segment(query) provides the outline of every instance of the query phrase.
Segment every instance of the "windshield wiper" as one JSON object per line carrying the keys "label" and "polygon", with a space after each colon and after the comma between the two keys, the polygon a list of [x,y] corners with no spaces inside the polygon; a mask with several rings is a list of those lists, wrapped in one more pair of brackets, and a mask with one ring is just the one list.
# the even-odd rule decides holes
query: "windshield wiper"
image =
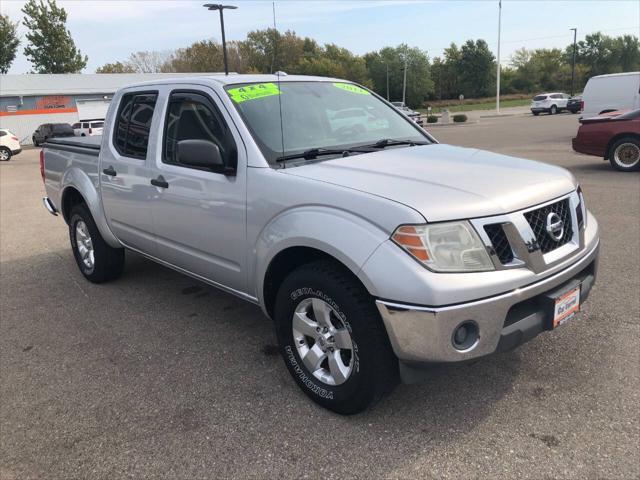
{"label": "windshield wiper", "polygon": [[406,140],[400,140],[390,139],[382,139],[372,144],[368,145],[362,145],[358,147],[365,148],[384,148],[389,146],[406,145],[410,146],[423,145],[430,145],[430,143],[426,142]]}
{"label": "windshield wiper", "polygon": [[292,154],[279,157],[274,160],[277,162],[281,162],[289,160],[302,158],[308,160],[314,159],[320,156],[331,155],[343,155],[355,152],[365,153],[365,150],[360,150],[356,148],[335,149],[317,148],[312,148],[300,153]]}

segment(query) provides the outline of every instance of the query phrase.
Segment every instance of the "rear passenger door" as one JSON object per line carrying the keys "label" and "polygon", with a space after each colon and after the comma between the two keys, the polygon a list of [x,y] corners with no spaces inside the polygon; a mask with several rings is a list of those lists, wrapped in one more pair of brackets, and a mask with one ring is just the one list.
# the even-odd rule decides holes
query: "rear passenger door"
{"label": "rear passenger door", "polygon": [[118,105],[114,120],[110,122],[105,134],[109,137],[109,142],[103,142],[99,172],[102,200],[107,221],[112,231],[121,242],[129,247],[154,256],[156,251],[151,214],[151,205],[156,192],[150,182],[152,171],[150,159],[154,158],[155,151],[153,139],[157,136],[156,132],[160,129],[159,119],[155,119],[156,106],[158,95],[158,91],[134,91],[123,94]]}
{"label": "rear passenger door", "polygon": [[[154,178],[159,182],[153,202],[153,217],[159,258],[169,263],[224,287],[241,292],[246,291],[245,261],[246,245],[246,153],[241,139],[227,112],[220,103],[214,91],[202,86],[202,90],[173,89],[167,92],[168,96],[161,146],[155,153]],[[177,154],[177,143],[183,140],[203,140],[217,145],[229,170],[224,173],[217,173],[209,169],[182,164]]]}

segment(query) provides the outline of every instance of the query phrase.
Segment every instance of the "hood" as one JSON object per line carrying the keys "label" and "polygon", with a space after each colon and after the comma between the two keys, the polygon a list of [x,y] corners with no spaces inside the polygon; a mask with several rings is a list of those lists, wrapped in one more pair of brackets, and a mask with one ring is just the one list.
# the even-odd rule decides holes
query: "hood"
{"label": "hood", "polygon": [[392,148],[375,153],[355,155],[282,170],[283,173],[338,185],[386,198],[409,206],[421,213],[430,222],[481,217],[507,213],[541,203],[568,193],[577,188],[573,176],[565,169],[537,162],[484,151],[440,144],[423,146]]}

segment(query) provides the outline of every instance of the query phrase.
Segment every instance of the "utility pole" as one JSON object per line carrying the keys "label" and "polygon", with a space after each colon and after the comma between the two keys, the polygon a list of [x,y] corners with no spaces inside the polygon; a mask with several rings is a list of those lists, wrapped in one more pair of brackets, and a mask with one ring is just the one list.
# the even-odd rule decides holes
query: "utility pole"
{"label": "utility pole", "polygon": [[389,66],[387,62],[386,64],[386,89],[387,94],[386,96],[388,102],[390,100],[389,93]]}
{"label": "utility pole", "polygon": [[407,73],[407,69],[408,63],[406,55],[405,54],[404,65],[404,70],[403,89],[403,96],[402,100],[404,105],[406,106],[406,89]]}
{"label": "utility pole", "polygon": [[237,7],[228,5],[216,4],[204,4],[203,6],[211,11],[219,10],[221,30],[223,53],[224,67],[225,75],[228,75],[228,65],[226,45],[225,33],[223,11],[225,9],[237,9]]}
{"label": "utility pole", "polygon": [[574,32],[573,50],[572,63],[571,87],[571,95],[573,98],[574,92],[574,85],[575,73],[576,51],[577,29],[578,28],[571,28]]}
{"label": "utility pole", "polygon": [[500,59],[500,54],[501,20],[501,0],[499,0],[499,11],[498,34],[497,61],[496,82],[497,80],[496,89],[496,113],[500,114],[500,76],[501,72]]}

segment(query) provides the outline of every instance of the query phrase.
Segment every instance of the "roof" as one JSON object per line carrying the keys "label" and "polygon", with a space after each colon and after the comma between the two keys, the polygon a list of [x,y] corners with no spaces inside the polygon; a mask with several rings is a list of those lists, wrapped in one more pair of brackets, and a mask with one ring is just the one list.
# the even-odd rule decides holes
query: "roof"
{"label": "roof", "polygon": [[0,75],[0,96],[4,97],[19,96],[42,95],[105,94],[110,94],[123,87],[132,84],[147,81],[174,78],[178,77],[217,76],[217,73],[165,73],[139,74],[34,74],[12,75]]}
{"label": "roof", "polygon": [[640,72],[626,72],[622,73],[617,73],[600,75],[592,77],[593,78],[599,78],[610,77],[623,76],[640,75]]}
{"label": "roof", "polygon": [[[283,82],[317,81],[338,82],[349,82],[342,79],[324,77],[300,75],[288,75],[262,74],[233,74],[227,76],[223,74],[209,74],[194,76],[190,73],[180,77],[180,81],[187,83],[207,81],[214,82],[224,85],[252,83]],[[175,78],[160,78],[129,85],[133,86],[155,85],[165,83],[175,83]]]}
{"label": "roof", "polygon": [[108,94],[112,94],[117,90],[125,86],[170,83],[178,78],[184,81],[202,81],[204,76],[209,80],[225,85],[229,84],[270,82],[285,81],[345,81],[323,77],[294,75],[254,74],[235,74],[225,75],[221,73],[163,73],[141,74],[42,74],[0,75],[0,96],[4,97],[46,95]]}

